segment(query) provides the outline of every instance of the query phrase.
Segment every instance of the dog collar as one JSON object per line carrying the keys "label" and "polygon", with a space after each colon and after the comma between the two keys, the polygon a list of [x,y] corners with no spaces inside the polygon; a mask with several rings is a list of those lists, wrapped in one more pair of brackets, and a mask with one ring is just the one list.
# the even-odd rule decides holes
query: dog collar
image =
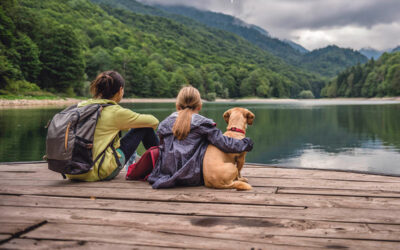
{"label": "dog collar", "polygon": [[239,132],[245,134],[245,131],[235,127],[232,127],[228,129],[228,130],[236,132]]}

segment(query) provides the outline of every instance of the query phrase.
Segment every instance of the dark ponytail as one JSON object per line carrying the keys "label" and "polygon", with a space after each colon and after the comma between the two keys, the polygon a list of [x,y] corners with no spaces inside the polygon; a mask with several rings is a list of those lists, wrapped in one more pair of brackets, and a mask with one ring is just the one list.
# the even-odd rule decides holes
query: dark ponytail
{"label": "dark ponytail", "polygon": [[115,94],[119,92],[121,87],[124,88],[125,82],[123,78],[118,72],[114,71],[105,71],[107,72],[100,73],[96,78],[90,85],[90,91],[94,98],[110,99],[115,96]]}

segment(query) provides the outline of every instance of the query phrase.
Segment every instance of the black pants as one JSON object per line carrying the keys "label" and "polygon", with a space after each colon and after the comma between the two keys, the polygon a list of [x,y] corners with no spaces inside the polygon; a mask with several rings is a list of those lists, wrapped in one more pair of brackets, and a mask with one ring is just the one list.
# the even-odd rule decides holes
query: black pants
{"label": "black pants", "polygon": [[159,139],[158,137],[152,128],[136,128],[134,129],[130,129],[127,134],[126,134],[121,138],[120,143],[120,149],[124,153],[126,161],[128,161],[131,156],[133,155],[140,143],[141,142],[143,142],[144,147],[147,149],[153,146],[158,146],[159,144]]}

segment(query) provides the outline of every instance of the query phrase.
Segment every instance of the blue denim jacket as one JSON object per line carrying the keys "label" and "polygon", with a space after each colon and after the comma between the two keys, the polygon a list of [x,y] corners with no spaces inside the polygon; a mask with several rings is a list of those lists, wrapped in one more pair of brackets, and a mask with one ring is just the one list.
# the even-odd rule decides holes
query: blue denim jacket
{"label": "blue denim jacket", "polygon": [[203,185],[203,177],[202,170],[203,160],[208,144],[210,143],[227,153],[239,153],[245,151],[249,151],[253,148],[253,143],[250,138],[245,138],[240,140],[224,136],[222,132],[216,126],[212,120],[197,114],[192,114],[191,129],[189,135],[183,140],[179,140],[175,138],[172,132],[172,128],[177,117],[177,112],[175,112],[161,122],[158,128],[158,134],[161,139],[160,151],[160,155],[153,171],[148,178],[149,183],[155,188],[168,188],[176,186],[192,186]]}

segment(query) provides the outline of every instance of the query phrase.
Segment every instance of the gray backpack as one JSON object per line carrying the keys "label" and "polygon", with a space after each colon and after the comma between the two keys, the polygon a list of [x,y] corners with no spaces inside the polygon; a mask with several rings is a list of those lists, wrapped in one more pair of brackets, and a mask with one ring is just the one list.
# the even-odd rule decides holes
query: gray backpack
{"label": "gray backpack", "polygon": [[71,106],[56,114],[48,125],[48,129],[46,141],[46,159],[48,163],[48,168],[53,171],[61,173],[65,179],[65,174],[76,175],[86,173],[92,168],[97,161],[101,158],[98,169],[99,171],[105,156],[105,152],[108,147],[112,148],[118,164],[119,162],[117,154],[113,145],[115,137],[110,143],[94,160],[92,152],[94,135],[97,122],[103,108],[113,104],[91,104],[81,107],[77,107],[77,105]]}

